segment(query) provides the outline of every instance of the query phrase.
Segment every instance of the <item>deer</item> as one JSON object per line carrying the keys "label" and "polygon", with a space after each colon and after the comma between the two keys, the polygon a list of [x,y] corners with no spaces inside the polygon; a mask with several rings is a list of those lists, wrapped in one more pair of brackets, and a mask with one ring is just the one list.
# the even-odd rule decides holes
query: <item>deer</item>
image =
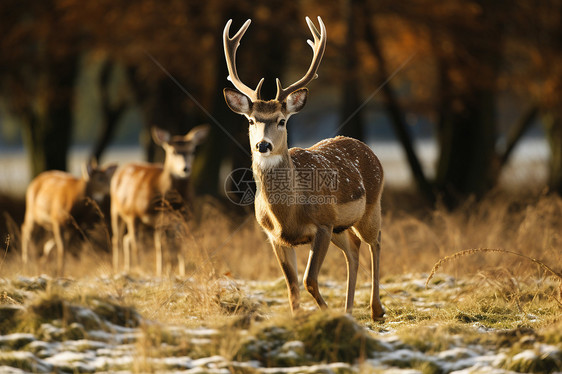
{"label": "deer", "polygon": [[379,274],[381,227],[381,199],[384,175],[381,163],[374,153],[365,143],[352,138],[340,136],[323,140],[308,148],[288,148],[287,136],[287,123],[290,117],[302,110],[306,103],[308,92],[307,85],[315,78],[326,47],[327,34],[323,20],[318,16],[320,32],[307,16],[306,21],[315,41],[307,40],[313,51],[312,61],[308,70],[302,78],[285,88],[277,77],[277,94],[273,100],[262,100],[260,92],[264,79],[260,80],[255,90],[251,89],[239,79],[236,67],[236,54],[241,39],[252,21],[248,19],[234,36],[230,37],[231,19],[227,23],[223,32],[224,52],[230,81],[236,89],[226,87],[223,91],[227,105],[233,112],[245,116],[249,123],[249,138],[251,149],[253,175],[257,186],[254,202],[255,217],[267,235],[286,281],[292,315],[299,313],[299,286],[295,246],[310,244],[309,255],[303,279],[304,287],[312,296],[320,309],[327,309],[327,304],[319,292],[318,275],[331,241],[342,250],[347,264],[347,285],[345,307],[347,314],[352,312],[359,262],[359,249],[362,241],[369,245],[372,273],[370,307],[373,321],[383,320],[385,312],[379,297]]}
{"label": "deer", "polygon": [[[126,272],[130,272],[132,259],[138,260],[138,240],[139,222],[154,228],[154,238],[156,270],[157,276],[161,276],[163,263],[162,257],[161,230],[167,210],[166,206],[171,202],[180,200],[180,206],[188,202],[182,199],[182,191],[178,191],[176,187],[179,182],[186,182],[190,176],[196,147],[204,141],[209,132],[209,125],[201,125],[195,127],[185,135],[172,135],[167,131],[153,126],[151,131],[154,142],[165,150],[164,164],[142,163],[131,163],[120,166],[115,173],[110,185],[112,240],[113,266],[115,272],[119,271],[119,255],[122,245],[124,268]],[[180,251],[178,258],[179,275],[184,275],[185,268],[184,259]],[[123,235],[123,222],[126,226],[127,234]]]}
{"label": "deer", "polygon": [[[85,205],[100,203],[109,193],[110,180],[118,165],[114,164],[99,168],[95,162],[91,162],[82,167],[82,176],[78,178],[64,171],[50,170],[41,173],[31,181],[26,191],[26,208],[24,220],[22,227],[22,259],[24,267],[28,266],[31,244],[38,238],[34,233],[39,226],[52,234],[52,238],[44,244],[43,257],[47,258],[51,249],[56,248],[56,274],[60,276],[64,275],[64,262],[66,240],[65,233],[70,233],[70,226],[77,227],[75,217]],[[98,206],[97,213],[101,215]]]}

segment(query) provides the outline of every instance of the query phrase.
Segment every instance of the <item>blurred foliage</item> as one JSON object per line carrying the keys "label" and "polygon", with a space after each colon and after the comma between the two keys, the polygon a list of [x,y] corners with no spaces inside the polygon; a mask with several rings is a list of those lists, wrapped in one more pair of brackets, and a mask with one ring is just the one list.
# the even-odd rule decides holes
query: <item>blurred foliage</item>
{"label": "blurred foliage", "polygon": [[[304,40],[310,36],[302,18],[322,16],[328,31],[328,45],[320,71],[320,79],[311,85],[314,95],[326,102],[341,102],[341,109],[325,106],[343,123],[350,119],[340,132],[361,137],[376,124],[367,122],[360,108],[367,99],[370,109],[385,110],[405,149],[415,177],[429,201],[441,195],[449,206],[455,206],[470,195],[481,196],[493,187],[514,146],[532,124],[542,121],[551,151],[549,188],[562,193],[562,107],[559,93],[562,82],[562,0],[529,1],[436,0],[374,1],[341,0],[337,2],[228,1],[152,0],[127,1],[119,0],[87,2],[72,0],[5,0],[0,3],[0,101],[4,120],[8,116],[20,122],[33,176],[45,169],[64,169],[78,118],[76,110],[78,81],[85,71],[96,73],[86,90],[93,94],[88,113],[96,113],[97,130],[88,137],[98,139],[91,154],[98,159],[114,137],[119,125],[134,107],[140,114],[139,134],[144,126],[158,125],[179,134],[204,121],[213,124],[213,135],[201,151],[194,177],[198,190],[219,194],[219,169],[227,163],[233,168],[249,165],[246,124],[226,109],[221,89],[228,85],[222,47],[222,30],[227,20],[233,18],[233,30],[250,17],[254,23],[242,42],[238,58],[240,76],[250,87],[265,76],[264,96],[273,96],[274,78],[279,77],[285,85],[299,78],[309,64],[310,51]],[[435,180],[428,180],[419,167],[411,141],[412,124],[431,121],[439,149]],[[148,159],[160,157],[145,135]]]}

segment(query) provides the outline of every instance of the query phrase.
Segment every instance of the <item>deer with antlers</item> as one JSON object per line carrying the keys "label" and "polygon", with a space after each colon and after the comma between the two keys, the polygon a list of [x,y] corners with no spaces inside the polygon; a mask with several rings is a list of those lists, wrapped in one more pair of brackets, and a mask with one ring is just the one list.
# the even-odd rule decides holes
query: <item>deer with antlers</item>
{"label": "deer with antlers", "polygon": [[[202,125],[194,128],[185,135],[177,135],[173,136],[167,131],[157,128],[152,128],[152,136],[155,143],[163,148],[165,152],[164,164],[135,163],[125,164],[118,168],[112,180],[110,189],[111,203],[111,219],[113,235],[112,242],[114,271],[119,271],[119,256],[121,245],[123,249],[123,257],[125,272],[130,270],[132,260],[138,261],[138,228],[140,222],[154,229],[154,239],[156,266],[156,272],[159,277],[162,273],[162,230],[171,217],[169,213],[173,213],[168,208],[173,205],[180,206],[188,202],[182,198],[182,191],[177,190],[176,185],[180,185],[189,178],[196,148],[207,136],[209,131],[209,125]],[[185,268],[183,256],[180,249],[178,253],[178,266],[180,275],[184,275]],[[126,226],[127,234],[123,236],[123,221]],[[173,204],[179,200],[180,204]]]}
{"label": "deer with antlers", "polygon": [[57,257],[56,264],[56,273],[64,276],[64,263],[65,248],[68,244],[68,236],[75,230],[80,228],[74,218],[87,210],[95,209],[99,219],[103,218],[99,208],[92,206],[101,202],[109,193],[110,180],[116,168],[114,164],[104,167],[99,167],[94,163],[89,163],[83,167],[82,177],[78,178],[68,173],[60,171],[45,171],[32,180],[26,191],[26,209],[24,221],[22,228],[22,258],[24,267],[27,267],[31,248],[38,237],[35,230],[40,227],[52,234],[53,238],[44,243],[43,255],[45,259],[52,249],[56,248]]}
{"label": "deer with antlers", "polygon": [[291,309],[294,315],[299,308],[299,290],[295,245],[312,244],[304,276],[304,287],[313,297],[320,308],[328,307],[318,290],[318,275],[331,241],[342,250],[347,262],[347,279],[346,312],[351,313],[354,297],[359,261],[359,250],[362,239],[370,247],[372,274],[372,287],[370,304],[372,320],[383,320],[384,311],[379,296],[379,273],[381,210],[381,197],[383,186],[383,170],[380,162],[371,149],[359,140],[340,136],[324,140],[308,148],[287,148],[287,122],[291,115],[299,112],[305,106],[308,90],[305,86],[315,79],[326,45],[326,29],[319,16],[320,33],[307,16],[306,20],[314,39],[308,42],[313,50],[312,62],[306,74],[299,80],[286,88],[282,87],[280,80],[276,79],[277,93],[275,99],[267,101],[262,99],[260,93],[263,82],[263,77],[254,90],[245,85],[238,77],[235,58],[239,42],[251,23],[249,19],[231,39],[229,32],[232,20],[226,24],[223,35],[224,49],[230,80],[236,89],[224,88],[224,95],[229,109],[248,118],[253,172],[258,188],[255,199],[255,213],[257,220],[267,234],[286,280]]}

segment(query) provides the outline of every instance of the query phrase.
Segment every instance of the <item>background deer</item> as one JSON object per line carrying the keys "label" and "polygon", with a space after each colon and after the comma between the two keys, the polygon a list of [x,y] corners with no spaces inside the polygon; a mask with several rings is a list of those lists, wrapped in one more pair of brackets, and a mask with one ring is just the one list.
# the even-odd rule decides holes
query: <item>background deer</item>
{"label": "background deer", "polygon": [[[116,272],[119,268],[119,255],[121,244],[123,248],[124,271],[130,271],[132,258],[138,262],[138,224],[142,223],[154,229],[154,242],[156,257],[156,272],[159,277],[162,273],[162,228],[169,210],[170,204],[174,205],[180,200],[178,205],[183,206],[181,191],[177,191],[176,182],[186,181],[190,175],[196,146],[208,136],[209,128],[206,124],[194,128],[187,134],[183,136],[173,136],[165,130],[152,128],[152,136],[155,143],[163,147],[165,154],[164,164],[132,163],[119,167],[111,183],[110,193],[111,199],[111,220],[113,235],[112,241],[113,253],[113,267]],[[178,253],[178,264],[180,275],[184,275],[185,268],[183,256],[180,249]],[[127,235],[123,236],[123,221],[126,225]]]}
{"label": "background deer", "polygon": [[[94,164],[90,163],[83,168],[82,178],[78,178],[68,173],[60,171],[47,171],[40,174],[29,184],[26,193],[26,209],[24,221],[22,228],[22,258],[24,267],[27,267],[31,248],[39,238],[35,231],[40,227],[52,233],[54,241],[50,240],[44,243],[43,257],[47,257],[54,244],[57,253],[56,268],[57,275],[64,275],[64,266],[65,244],[68,245],[68,237],[72,230],[76,231],[78,227],[75,220],[76,215],[87,205],[102,201],[109,193],[110,180],[117,166],[111,165],[100,169]],[[89,209],[97,209],[90,205]],[[96,214],[101,215],[98,208]]]}
{"label": "background deer", "polygon": [[290,116],[300,111],[305,105],[308,92],[306,85],[314,79],[326,46],[326,29],[319,16],[320,33],[307,16],[306,20],[315,42],[308,41],[313,50],[312,63],[306,74],[298,81],[284,89],[277,78],[277,94],[275,99],[267,101],[261,99],[262,78],[254,91],[241,82],[237,74],[235,58],[238,46],[251,21],[247,21],[232,39],[229,35],[231,20],[226,24],[223,35],[225,54],[230,80],[237,90],[226,88],[224,92],[226,101],[231,110],[248,118],[253,171],[258,187],[255,200],[255,212],[257,220],[267,233],[286,280],[292,313],[299,309],[299,292],[297,266],[294,246],[310,243],[311,247],[303,283],[321,309],[327,306],[318,289],[318,274],[331,241],[342,250],[347,261],[347,286],[346,311],[350,313],[352,309],[359,261],[359,249],[362,239],[370,246],[372,272],[371,313],[373,320],[383,319],[384,312],[379,296],[379,274],[381,207],[381,197],[383,185],[383,171],[379,160],[368,146],[358,140],[340,136],[322,141],[309,148],[288,148],[286,123]]}

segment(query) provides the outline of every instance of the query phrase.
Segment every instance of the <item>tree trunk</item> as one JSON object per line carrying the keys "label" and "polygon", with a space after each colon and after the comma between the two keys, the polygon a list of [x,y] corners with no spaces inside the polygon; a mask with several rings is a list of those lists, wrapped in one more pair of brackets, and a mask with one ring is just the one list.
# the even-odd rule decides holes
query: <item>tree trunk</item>
{"label": "tree trunk", "polygon": [[450,207],[454,207],[469,196],[481,197],[494,185],[499,174],[499,160],[495,150],[497,136],[496,109],[496,83],[501,57],[501,35],[498,22],[492,18],[496,11],[483,2],[481,15],[464,26],[450,31],[450,39],[444,43],[438,30],[434,30],[439,71],[440,96],[438,109],[440,120],[437,127],[440,152],[437,168],[436,184],[443,195],[444,202]]}
{"label": "tree trunk", "polygon": [[344,2],[344,11],[347,30],[343,54],[344,62],[344,73],[342,91],[341,105],[340,134],[362,140],[364,140],[364,132],[363,127],[364,123],[360,95],[361,88],[359,72],[359,66],[357,32],[360,28],[360,24],[364,18],[363,6],[363,2],[359,0],[348,0]]}
{"label": "tree trunk", "polygon": [[38,124],[38,120],[37,116],[32,109],[28,109],[22,114],[23,126],[23,141],[25,146],[28,159],[28,163],[30,171],[30,178],[32,179],[40,173],[46,170],[46,166],[43,145],[43,129]]}
{"label": "tree trunk", "polygon": [[369,17],[369,21],[365,26],[365,36],[379,64],[379,71],[378,84],[382,87],[382,91],[385,98],[385,108],[393,126],[397,136],[404,150],[415,182],[419,190],[430,204],[434,204],[436,199],[431,185],[424,174],[423,169],[415,151],[410,133],[405,119],[404,112],[401,108],[390,83],[385,81],[390,77],[386,64],[379,42],[379,38],[375,26],[372,21],[372,17]]}
{"label": "tree trunk", "polygon": [[111,74],[114,65],[112,61],[106,60],[103,64],[100,74],[99,80],[101,100],[101,114],[102,122],[100,128],[100,135],[93,147],[91,158],[99,163],[100,159],[105,151],[110,142],[113,138],[119,122],[127,106],[126,102],[122,101],[115,106],[111,104],[109,86],[111,82]]}
{"label": "tree trunk", "polygon": [[548,165],[548,186],[550,190],[562,196],[562,115],[561,111],[554,108],[546,115],[543,118],[547,138],[550,149],[550,159]]}
{"label": "tree trunk", "polygon": [[[547,101],[547,108],[544,120],[547,139],[550,147],[550,158],[548,166],[549,175],[548,176],[548,185],[550,190],[557,193],[562,196],[562,109],[560,96],[556,94]],[[559,61],[562,54],[562,24],[562,4],[557,3],[558,23],[558,28],[551,42],[554,50],[557,51],[554,61]],[[559,93],[562,87],[562,78],[560,70],[558,68],[550,79],[553,79],[555,88],[552,92]]]}
{"label": "tree trunk", "polygon": [[500,166],[503,167],[508,161],[512,153],[516,146],[522,138],[525,133],[531,126],[537,117],[539,113],[539,108],[537,104],[533,104],[526,110],[518,121],[514,125],[510,130],[507,136],[505,147],[504,151],[499,155],[500,161]]}
{"label": "tree trunk", "polygon": [[[495,148],[496,132],[495,112],[494,108],[495,100],[495,94],[491,91],[472,89],[464,95],[442,98],[441,107],[442,115],[438,140],[440,149],[440,155],[437,168],[437,184],[444,195],[445,201],[449,206],[454,206],[463,199],[471,195],[480,197],[494,185],[497,172]],[[455,101],[462,102],[462,108],[455,107]]]}
{"label": "tree trunk", "polygon": [[[206,141],[201,145],[194,163],[193,172],[191,178],[196,194],[205,194],[220,197],[224,197],[224,187],[222,181],[221,169],[230,163],[232,168],[244,166],[249,167],[250,163],[250,154],[247,135],[242,135],[248,123],[229,110],[225,102],[222,89],[231,85],[227,80],[228,75],[221,38],[220,44],[215,49],[214,62],[216,75],[212,81],[215,85],[214,94],[211,100],[211,110],[212,116],[209,120],[211,126],[211,131]],[[248,19],[243,16],[237,17],[235,13],[233,17],[237,21],[241,19]],[[239,164],[245,160],[247,164]],[[235,22],[238,26],[241,22]]]}
{"label": "tree trunk", "polygon": [[29,155],[31,176],[33,178],[43,171],[48,170],[67,170],[67,156],[71,141],[73,120],[73,112],[74,86],[78,71],[78,58],[71,55],[61,61],[51,62],[37,79],[42,82],[34,97],[35,104],[30,104],[24,115],[24,141]]}

